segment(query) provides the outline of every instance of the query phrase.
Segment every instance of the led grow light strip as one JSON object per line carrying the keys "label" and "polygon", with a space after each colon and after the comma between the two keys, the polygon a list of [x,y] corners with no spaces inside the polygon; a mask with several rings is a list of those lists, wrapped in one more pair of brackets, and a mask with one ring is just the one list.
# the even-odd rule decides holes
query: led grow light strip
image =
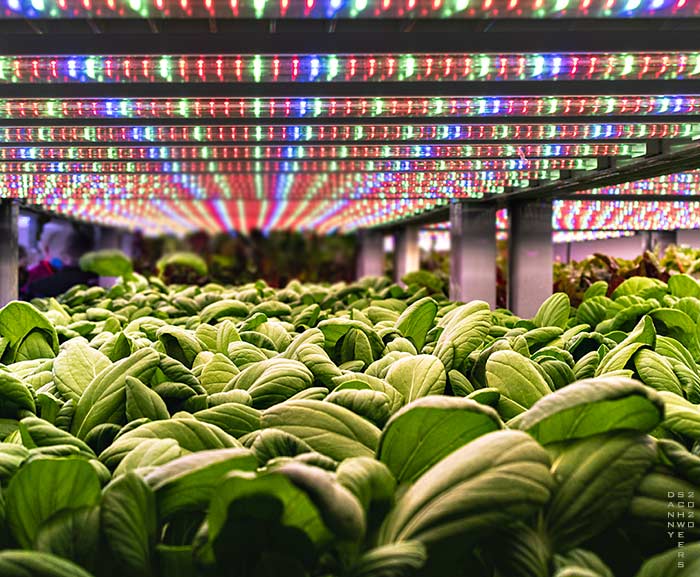
{"label": "led grow light strip", "polygon": [[349,18],[614,18],[649,18],[690,17],[700,15],[700,9],[695,2],[684,0],[306,0],[302,1],[276,0],[3,0],[0,14],[7,18],[83,18],[87,17],[128,18],[241,18],[249,19],[280,18],[344,19]]}
{"label": "led grow light strip", "polygon": [[641,201],[554,201],[553,206],[553,221],[556,229],[565,230],[607,229],[612,230],[671,230],[700,228],[700,203],[695,202]]}
{"label": "led grow light strip", "polygon": [[37,161],[94,161],[101,160],[124,161],[145,161],[152,160],[167,161],[226,160],[264,160],[339,159],[400,158],[416,159],[420,158],[445,159],[453,158],[494,159],[514,158],[525,159],[574,157],[579,158],[607,156],[616,157],[636,157],[646,155],[646,145],[642,143],[610,144],[564,144],[478,145],[307,145],[269,146],[118,146],[4,147],[0,147],[0,161],[32,160]]}
{"label": "led grow light strip", "polygon": [[456,160],[420,160],[294,161],[124,161],[50,162],[35,161],[27,162],[0,162],[0,173],[27,173],[32,174],[57,173],[178,174],[279,173],[393,172],[462,172],[465,178],[469,177],[467,173],[509,171],[516,178],[540,178],[540,173],[551,170],[591,170],[597,168],[597,161],[593,159],[562,158],[534,160],[518,159]]}
{"label": "led grow light strip", "polygon": [[342,124],[329,126],[321,125],[251,125],[225,126],[221,125],[175,126],[102,126],[0,127],[0,141],[9,144],[52,142],[51,143],[201,143],[323,142],[408,141],[466,141],[575,140],[692,138],[700,135],[700,123],[624,123],[592,124],[572,123],[566,124],[379,124],[364,125]]}
{"label": "led grow light strip", "polygon": [[700,191],[700,171],[689,171],[691,172],[676,173],[647,179],[624,183],[618,185],[602,187],[588,191],[583,191],[578,194],[626,195],[639,195],[641,196],[650,194],[661,195],[698,195]]}
{"label": "led grow light strip", "polygon": [[700,96],[666,95],[651,96],[629,95],[625,96],[559,96],[555,97],[533,96],[477,97],[373,97],[247,98],[174,98],[0,99],[0,119],[44,120],[99,119],[213,119],[360,118],[378,118],[485,117],[600,116],[633,116],[700,115]]}
{"label": "led grow light strip", "polygon": [[[0,180],[0,196],[15,198],[43,198],[59,195],[76,197],[153,198],[173,199],[184,198],[229,198],[254,199],[260,197],[254,175],[152,175],[86,174],[6,174]],[[526,186],[528,180],[495,178],[511,175],[485,172],[480,178],[464,178],[462,173],[374,173],[297,174],[287,198],[309,199],[311,190],[318,198],[361,198],[365,196],[392,197],[478,197],[486,193],[499,194],[507,186]],[[280,176],[274,174],[262,175],[265,194],[271,194]]]}
{"label": "led grow light strip", "polygon": [[636,235],[635,231],[619,231],[603,230],[601,231],[558,231],[554,232],[552,238],[554,243],[559,244],[575,242],[583,242],[595,240],[604,240],[617,238],[630,237]]}
{"label": "led grow light strip", "polygon": [[700,52],[695,51],[674,52],[530,53],[345,54],[293,55],[165,55],[161,56],[107,55],[0,56],[0,83],[182,83],[259,83],[292,82],[296,83],[361,82],[520,81],[585,80],[678,80],[700,77]]}

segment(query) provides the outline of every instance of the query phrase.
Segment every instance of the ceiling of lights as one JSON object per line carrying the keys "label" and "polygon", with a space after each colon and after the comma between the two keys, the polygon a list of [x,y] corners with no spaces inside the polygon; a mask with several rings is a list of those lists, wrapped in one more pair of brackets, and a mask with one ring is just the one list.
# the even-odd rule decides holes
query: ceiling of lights
{"label": "ceiling of lights", "polygon": [[[0,195],[75,217],[157,233],[166,232],[293,229],[330,232],[382,225],[439,213],[455,200],[501,204],[540,193],[554,199],[556,230],[627,230],[700,225],[696,148],[700,132],[700,3],[677,0],[0,0]],[[566,195],[556,193],[558,183],[568,183]]]}

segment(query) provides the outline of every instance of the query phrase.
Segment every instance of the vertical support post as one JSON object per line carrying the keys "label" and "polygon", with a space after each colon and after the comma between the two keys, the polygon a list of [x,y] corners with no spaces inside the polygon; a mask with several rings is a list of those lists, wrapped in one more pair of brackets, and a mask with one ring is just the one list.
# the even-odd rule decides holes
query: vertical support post
{"label": "vertical support post", "polygon": [[497,272],[496,219],[496,206],[471,206],[464,203],[454,203],[450,207],[450,300],[468,302],[474,300],[486,301],[492,309],[496,307]]}
{"label": "vertical support post", "polygon": [[400,283],[402,278],[407,274],[419,270],[420,264],[419,228],[415,226],[403,226],[396,231],[394,235],[394,278],[395,282]]}
{"label": "vertical support post", "polygon": [[514,313],[524,318],[529,318],[535,315],[540,305],[552,294],[553,276],[552,207],[551,201],[527,201],[512,203],[509,207],[510,230],[509,239],[509,274],[508,285],[510,306]]}
{"label": "vertical support post", "polygon": [[18,205],[12,200],[0,200],[0,306],[4,306],[9,302],[18,298],[18,223],[19,212]]}
{"label": "vertical support post", "polygon": [[375,230],[360,230],[358,234],[359,247],[357,263],[357,279],[370,276],[375,277],[385,275],[384,248],[384,235],[381,231]]}
{"label": "vertical support post", "polygon": [[676,231],[671,230],[667,231],[656,231],[652,232],[652,249],[658,248],[661,256],[665,253],[667,247],[672,244],[676,244],[677,238]]}

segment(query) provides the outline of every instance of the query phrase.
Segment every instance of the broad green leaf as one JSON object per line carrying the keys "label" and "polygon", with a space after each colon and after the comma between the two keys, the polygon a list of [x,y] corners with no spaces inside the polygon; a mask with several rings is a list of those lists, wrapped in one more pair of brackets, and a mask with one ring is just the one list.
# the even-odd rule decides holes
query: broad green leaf
{"label": "broad green leaf", "polygon": [[325,524],[334,534],[338,539],[353,542],[358,542],[364,537],[366,529],[366,520],[364,512],[359,501],[352,492],[347,489],[330,473],[319,468],[297,463],[289,463],[275,469],[275,472],[283,475],[287,478],[298,488],[306,493],[317,508]]}
{"label": "broad green leaf", "polygon": [[533,323],[539,327],[558,327],[564,329],[567,323],[571,309],[570,302],[568,295],[564,293],[555,293],[547,299],[541,306],[533,319]]}
{"label": "broad green leaf", "polygon": [[133,266],[130,258],[120,250],[112,249],[105,249],[86,253],[80,258],[79,265],[83,271],[91,272],[99,276],[108,277],[125,277],[131,274],[133,270]]}
{"label": "broad green leaf", "polygon": [[92,506],[98,503],[100,496],[100,483],[93,467],[85,460],[73,458],[56,459],[51,457],[34,460],[24,465],[11,480],[6,493],[7,519],[15,539],[24,548],[32,548],[39,529],[44,522],[57,513],[66,510]]}
{"label": "broad green leaf", "polygon": [[125,380],[126,396],[125,410],[126,414],[126,420],[130,422],[145,417],[152,421],[171,418],[165,403],[159,395],[136,378],[127,375]]}
{"label": "broad green leaf", "polygon": [[201,422],[193,417],[188,418],[172,418],[167,420],[145,423],[122,434],[100,456],[100,460],[111,469],[116,467],[126,455],[148,439],[174,439],[182,449],[186,451],[195,452],[212,449],[229,448],[240,448],[240,443],[233,437],[214,425],[207,423]]}
{"label": "broad green leaf", "polygon": [[660,391],[665,390],[683,396],[683,388],[678,378],[675,374],[671,362],[661,355],[651,350],[644,349],[637,352],[634,358],[635,368],[641,379],[646,385]]}
{"label": "broad green leaf", "polygon": [[392,417],[384,428],[377,451],[377,458],[386,465],[400,483],[413,481],[428,470],[441,459],[478,437],[490,432],[498,430],[502,425],[495,411],[489,407],[467,399],[461,398],[433,396],[417,400],[403,408]]}
{"label": "broad green leaf", "polygon": [[628,431],[650,432],[662,421],[664,412],[663,401],[654,391],[633,380],[617,377],[600,377],[574,383],[543,398],[533,405],[531,409],[509,422],[507,426],[528,432],[543,445],[567,440],[578,439],[612,431]]}
{"label": "broad green leaf", "polygon": [[336,356],[341,364],[353,361],[361,361],[364,368],[368,366],[374,361],[374,357],[369,339],[364,332],[356,328],[350,328],[338,342],[336,346]]}
{"label": "broad green leaf", "polygon": [[613,573],[607,565],[594,553],[590,551],[582,549],[573,549],[562,555],[554,555],[554,563],[556,570],[555,577],[575,577],[578,575],[581,577],[614,577]]}
{"label": "broad green leaf", "polygon": [[150,469],[171,461],[183,455],[185,453],[176,440],[172,439],[144,439],[132,450],[126,454],[114,471],[114,477],[136,469]]}
{"label": "broad green leaf", "polygon": [[545,450],[526,434],[518,431],[496,431],[480,437],[450,454],[423,474],[398,500],[386,519],[379,535],[379,545],[417,540],[429,546],[454,538],[464,546],[464,539],[478,537],[520,519],[525,519],[541,508],[549,499],[553,484],[549,471],[549,458]]}
{"label": "broad green leaf", "polygon": [[190,332],[178,327],[167,325],[158,330],[157,337],[167,355],[178,361],[188,368],[191,368],[195,357],[203,350],[200,341]]}
{"label": "broad green leaf", "polygon": [[225,403],[194,413],[195,418],[201,421],[212,424],[217,426],[230,435],[237,438],[259,429],[261,421],[261,413],[255,408],[238,403],[234,402],[230,403]]}
{"label": "broad green leaf", "polygon": [[155,495],[149,486],[137,475],[130,472],[115,479],[104,490],[101,508],[101,523],[108,544],[113,553],[118,567],[127,574],[136,577],[148,577],[154,574],[154,549],[157,539],[158,521]]}
{"label": "broad green leaf", "polygon": [[51,554],[34,551],[6,550],[0,552],[0,574],[4,577],[92,577],[92,575],[77,565],[65,559]]}
{"label": "broad green leaf", "polygon": [[270,359],[246,368],[227,385],[226,390],[239,389],[247,390],[251,396],[254,409],[264,409],[283,402],[299,392],[311,386],[314,378],[310,370],[301,362],[289,359]]}
{"label": "broad green leaf", "polygon": [[301,346],[296,354],[296,358],[305,365],[312,373],[315,380],[328,387],[333,386],[333,379],[342,375],[341,371],[331,359],[323,348],[316,344],[307,344]]}
{"label": "broad green leaf", "polygon": [[541,529],[531,527],[521,522],[503,528],[490,540],[488,549],[489,557],[489,564],[494,564],[497,576],[520,577],[550,577],[550,568],[552,552],[547,537]]}
{"label": "broad green leaf", "polygon": [[[54,357],[58,350],[58,337],[54,327],[45,316],[29,303],[17,301],[12,301],[0,310],[0,337],[7,339],[7,345],[1,358],[5,364],[35,358]],[[29,346],[40,356],[33,355],[29,349],[20,355],[18,353],[24,342],[33,332],[40,341]],[[46,348],[41,346],[42,341]]]}
{"label": "broad green leaf", "polygon": [[695,359],[700,359],[700,346],[697,335],[697,326],[688,315],[679,310],[664,308],[654,310],[650,314],[656,327],[658,333],[671,337],[679,341],[688,349]]}
{"label": "broad green leaf", "polygon": [[121,424],[125,421],[126,379],[129,375],[147,382],[158,364],[159,355],[151,349],[141,349],[129,357],[110,365],[96,376],[84,391],[77,404],[70,431],[79,438],[85,438],[91,429],[100,424],[107,423]]}
{"label": "broad green leaf", "polygon": [[98,565],[100,542],[100,506],[93,506],[76,509],[64,510],[54,515],[42,524],[36,536],[35,545],[36,550],[45,553],[52,554],[71,561],[87,570],[95,572]]}
{"label": "broad green leaf", "polygon": [[640,295],[643,291],[651,289],[666,289],[666,284],[659,280],[647,277],[635,276],[627,279],[618,286],[612,294],[613,301],[621,297],[632,295]]}
{"label": "broad green leaf", "polygon": [[348,371],[346,373],[333,379],[334,392],[338,392],[349,389],[355,389],[359,390],[370,389],[382,393],[388,397],[389,401],[389,410],[391,414],[398,410],[404,403],[404,397],[399,391],[384,379],[371,376],[365,373],[356,373]]}
{"label": "broad green leaf", "polygon": [[36,409],[33,395],[27,385],[22,381],[11,374],[4,371],[0,370],[0,414],[4,417],[10,417],[15,418],[20,410],[25,410],[35,412]]}
{"label": "broad green leaf", "polygon": [[685,274],[677,274],[670,277],[668,282],[668,286],[672,295],[679,297],[693,297],[700,298],[700,285],[692,276]]}
{"label": "broad green leaf", "polygon": [[355,321],[343,318],[335,318],[322,321],[318,324],[318,328],[325,335],[324,348],[329,355],[333,355],[335,350],[336,344],[353,328],[357,329],[363,332],[369,341],[373,358],[378,358],[381,354],[384,347],[384,343],[378,335],[375,330],[369,327],[360,321]]}
{"label": "broad green leaf", "polygon": [[630,334],[612,349],[603,357],[596,370],[595,376],[611,373],[625,368],[637,351],[644,347],[655,347],[655,342],[656,334],[654,326],[649,316],[644,316],[638,323]]}
{"label": "broad green leaf", "polygon": [[207,305],[200,313],[200,322],[208,324],[214,324],[219,318],[228,317],[238,317],[243,318],[249,315],[248,307],[244,302],[233,299],[231,300],[223,300]]}
{"label": "broad green leaf", "polygon": [[404,402],[409,403],[416,399],[430,395],[437,395],[444,394],[447,378],[445,367],[439,359],[431,355],[418,355],[400,359],[392,364],[386,376],[386,381],[400,392],[404,398]]}
{"label": "broad green leaf", "polygon": [[437,340],[433,354],[443,362],[446,371],[459,368],[469,355],[472,352],[482,344],[491,326],[491,312],[487,303],[480,301],[474,301],[454,309],[442,318],[438,326],[444,328]]}
{"label": "broad green leaf", "polygon": [[665,417],[662,423],[663,427],[679,435],[688,437],[692,439],[700,439],[700,405],[696,405],[691,403],[682,397],[673,393],[666,391],[661,391],[658,395],[662,398],[665,408]]}
{"label": "broad green leaf", "polygon": [[377,391],[364,389],[344,389],[334,391],[325,397],[325,401],[339,405],[348,409],[371,422],[380,428],[382,428],[391,415],[392,411],[390,398],[385,393]]}
{"label": "broad green leaf", "polygon": [[593,328],[610,316],[614,316],[616,311],[613,300],[603,295],[598,296],[594,296],[585,300],[578,308],[576,314],[576,322],[588,324]]}
{"label": "broad green leaf", "polygon": [[598,296],[606,296],[608,289],[608,282],[600,280],[595,282],[589,286],[586,290],[584,294],[583,300],[586,301],[591,298]]}
{"label": "broad green leaf", "polygon": [[286,402],[267,409],[262,416],[262,428],[276,428],[294,435],[307,442],[313,449],[334,459],[339,460],[350,457],[365,456],[372,456],[376,450],[380,435],[379,429],[366,420],[345,408],[323,401],[302,400]]}
{"label": "broad green leaf", "polygon": [[356,496],[367,514],[368,526],[373,528],[379,525],[393,504],[396,485],[396,481],[386,465],[375,459],[366,457],[357,457],[344,460],[338,467],[336,471],[336,479]]}
{"label": "broad green leaf", "polygon": [[67,399],[73,399],[76,403],[92,380],[112,363],[104,354],[93,348],[83,339],[73,339],[64,345],[62,350],[56,358],[53,365],[53,376],[59,392]]}
{"label": "broad green leaf", "polygon": [[311,446],[294,435],[278,429],[269,428],[257,432],[252,443],[250,446],[260,466],[264,466],[271,460],[281,457],[295,457],[302,454],[314,452]]}
{"label": "broad green leaf", "polygon": [[364,553],[349,570],[348,577],[410,577],[417,574],[427,560],[427,554],[423,545],[417,541],[409,541],[405,542],[394,543],[374,548]]}
{"label": "broad green leaf", "polygon": [[490,355],[486,364],[486,380],[488,388],[493,388],[499,391],[501,395],[510,399],[525,408],[529,408],[542,397],[552,392],[548,385],[538,370],[534,362],[520,354],[510,350],[500,350]]}
{"label": "broad green leaf", "polygon": [[19,426],[22,442],[27,448],[42,447],[47,447],[59,445],[71,445],[75,447],[78,452],[89,458],[95,458],[95,454],[92,450],[86,443],[67,432],[42,419],[35,417],[26,417],[20,421]]}
{"label": "broad green leaf", "polygon": [[224,354],[216,353],[211,360],[204,365],[199,380],[201,384],[209,395],[222,392],[226,386],[240,371],[238,367]]}
{"label": "broad green leaf", "polygon": [[395,324],[397,330],[406,338],[412,341],[417,350],[421,350],[425,342],[426,335],[432,326],[439,307],[433,298],[425,297],[412,304],[401,313]]}
{"label": "broad green leaf", "polygon": [[656,459],[656,447],[653,439],[646,435],[634,432],[623,431],[607,433],[553,446],[554,458],[551,472],[558,485],[546,509],[545,521],[548,532],[556,549],[565,550],[578,546],[613,524],[628,508],[637,485]]}
{"label": "broad green leaf", "polygon": [[223,477],[231,471],[254,471],[257,466],[257,461],[251,450],[239,448],[232,448],[198,452],[183,456],[157,468],[146,475],[145,480],[155,493],[159,517],[161,521],[183,511],[194,511],[205,508]]}

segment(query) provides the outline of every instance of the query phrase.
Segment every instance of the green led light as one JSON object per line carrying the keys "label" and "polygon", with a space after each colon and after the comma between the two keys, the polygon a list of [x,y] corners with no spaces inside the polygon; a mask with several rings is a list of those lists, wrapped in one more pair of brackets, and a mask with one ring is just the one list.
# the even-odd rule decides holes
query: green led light
{"label": "green led light", "polygon": [[95,79],[96,74],[95,73],[95,60],[92,58],[90,58],[86,60],[85,65],[85,70],[88,77],[92,79]]}
{"label": "green led light", "polygon": [[382,99],[378,98],[376,100],[375,98],[374,114],[378,116],[382,114],[383,104],[383,103]]}
{"label": "green led light", "polygon": [[407,55],[404,59],[405,77],[408,78],[412,77],[415,71],[415,60],[412,55]]}
{"label": "green led light", "polygon": [[545,61],[544,57],[538,55],[535,59],[534,69],[533,74],[534,77],[539,76],[543,73],[544,69]]}
{"label": "green led light", "polygon": [[262,73],[262,61],[259,55],[256,55],[253,61],[253,72],[254,78],[256,82],[260,82]]}
{"label": "green led light", "polygon": [[165,79],[170,79],[170,59],[164,56],[160,59],[159,64],[159,68],[161,77]]}
{"label": "green led light", "polygon": [[622,76],[626,76],[630,74],[632,72],[634,63],[634,57],[631,55],[626,55],[624,59],[624,64],[623,69],[621,73]]}
{"label": "green led light", "polygon": [[480,61],[480,71],[478,76],[483,78],[489,74],[490,64],[490,58],[487,56],[481,56]]}

